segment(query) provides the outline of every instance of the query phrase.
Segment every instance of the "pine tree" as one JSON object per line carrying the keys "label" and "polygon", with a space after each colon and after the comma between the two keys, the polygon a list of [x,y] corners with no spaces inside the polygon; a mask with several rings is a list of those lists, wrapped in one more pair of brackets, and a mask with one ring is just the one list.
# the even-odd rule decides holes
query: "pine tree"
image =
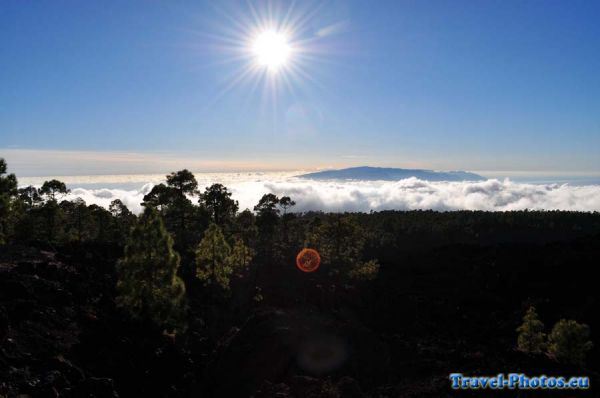
{"label": "pine tree", "polygon": [[554,326],[549,336],[548,343],[548,353],[557,360],[564,363],[576,365],[583,365],[585,361],[585,357],[588,351],[592,349],[593,345],[589,339],[590,331],[588,325],[579,323],[573,320],[560,319]]}
{"label": "pine tree", "polygon": [[226,241],[221,229],[218,225],[211,223],[205,233],[196,250],[196,266],[197,264],[196,276],[206,284],[213,287],[219,286],[225,290],[229,289],[229,277],[233,271],[229,263],[229,259],[231,252],[231,248]]}
{"label": "pine tree", "polygon": [[66,194],[70,192],[66,187],[65,183],[55,179],[51,179],[53,180],[45,181],[39,191],[41,195],[45,196],[48,201],[52,201],[57,202],[59,197]]}
{"label": "pine tree", "polygon": [[184,169],[177,172],[173,172],[166,176],[168,189],[170,190],[171,204],[170,210],[167,214],[172,221],[174,229],[177,246],[180,250],[186,250],[188,246],[190,220],[194,212],[194,207],[188,196],[194,196],[198,194],[197,190],[198,184],[193,174],[188,169]]}
{"label": "pine tree", "polygon": [[157,209],[163,218],[165,226],[174,239],[176,248],[185,258],[190,247],[191,239],[197,229],[200,220],[197,213],[197,210],[190,199],[198,194],[197,188],[198,184],[193,174],[189,170],[186,169],[171,173],[166,176],[166,184],[159,184],[154,186],[149,193],[144,196],[142,205],[145,207],[151,207]]}
{"label": "pine tree", "polygon": [[523,319],[522,325],[517,328],[518,335],[517,344],[519,350],[526,353],[538,354],[543,351],[545,344],[544,324],[540,321],[534,306],[530,306]]}
{"label": "pine tree", "polygon": [[119,234],[113,234],[111,230],[111,225],[113,221],[111,212],[103,207],[93,204],[87,207],[91,218],[89,234],[98,242],[119,242]]}
{"label": "pine tree", "polygon": [[121,242],[125,240],[133,224],[135,223],[136,217],[120,199],[115,199],[110,203],[109,210],[111,214],[111,233],[115,242]]}
{"label": "pine tree", "polygon": [[214,184],[209,187],[206,187],[205,191],[200,195],[199,202],[201,206],[207,210],[213,222],[221,227],[233,222],[239,207],[238,202],[230,198],[233,195],[228,191],[226,187],[221,184]]}
{"label": "pine tree", "polygon": [[48,242],[54,242],[60,234],[64,227],[63,222],[64,213],[58,202],[59,198],[70,192],[66,187],[65,183],[55,179],[49,181],[45,181],[39,191],[40,195],[46,200],[42,208],[42,212],[46,220],[46,237]]}
{"label": "pine tree", "polygon": [[241,238],[236,238],[231,253],[229,257],[229,263],[231,268],[233,272],[239,273],[248,267],[253,257],[253,251],[245,245]]}
{"label": "pine tree", "polygon": [[257,235],[258,237],[258,229],[256,225],[256,217],[249,209],[245,209],[236,216],[234,231],[243,241],[246,245],[251,246],[255,246]]}
{"label": "pine tree", "polygon": [[15,174],[6,174],[7,168],[6,161],[2,158],[0,158],[0,245],[4,242],[8,233],[9,227],[8,222],[12,200],[12,199],[17,193],[17,180]]}
{"label": "pine tree", "polygon": [[24,188],[18,189],[18,196],[23,204],[23,206],[26,210],[30,210],[37,206],[42,202],[42,198],[40,194],[38,189],[31,185]]}
{"label": "pine tree", "polygon": [[170,330],[175,330],[183,328],[184,322],[185,306],[184,301],[185,287],[183,282],[177,275],[177,271],[180,265],[179,255],[173,250],[173,241],[164,226],[161,218],[155,209],[147,209],[132,230],[125,251],[125,257],[118,263],[117,304],[126,310],[135,319],[150,320],[160,327]]}
{"label": "pine tree", "polygon": [[262,196],[258,203],[254,208],[256,215],[256,225],[258,229],[259,245],[258,244],[259,251],[264,258],[268,259],[272,258],[273,252],[273,244],[279,220],[279,215],[280,211],[278,207],[279,203],[279,198],[275,195],[270,193]]}
{"label": "pine tree", "polygon": [[282,258],[286,258],[286,254],[292,253],[291,247],[290,236],[289,232],[291,224],[295,218],[295,215],[292,213],[288,213],[289,208],[290,209],[297,204],[288,196],[284,196],[279,199],[279,206],[283,211],[281,219],[282,221],[282,233],[280,245],[280,253],[279,253]]}
{"label": "pine tree", "polygon": [[222,290],[228,291],[230,287],[230,280],[231,276],[234,272],[238,272],[247,267],[251,260],[252,256],[251,250],[245,246],[241,239],[237,239],[234,245],[233,250],[226,240],[220,227],[216,224],[212,223],[205,232],[203,239],[200,242],[196,251],[196,266],[197,264],[196,276],[205,283],[206,286],[212,286],[213,292],[218,285]]}
{"label": "pine tree", "polygon": [[80,243],[90,237],[92,232],[92,218],[88,207],[83,199],[78,197],[71,201],[63,201],[60,205],[65,214],[67,223],[67,232],[70,236],[73,239]]}

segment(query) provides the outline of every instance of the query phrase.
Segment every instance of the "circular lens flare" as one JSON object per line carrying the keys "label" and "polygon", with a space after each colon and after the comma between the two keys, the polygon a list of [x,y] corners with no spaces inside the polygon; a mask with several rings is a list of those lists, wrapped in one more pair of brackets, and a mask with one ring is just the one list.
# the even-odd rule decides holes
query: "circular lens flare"
{"label": "circular lens flare", "polygon": [[317,270],[320,264],[321,260],[319,253],[315,250],[310,248],[305,248],[299,252],[296,258],[296,264],[299,269],[304,272],[313,272]]}
{"label": "circular lens flare", "polygon": [[274,30],[268,30],[259,34],[255,39],[253,43],[252,49],[258,64],[267,68],[272,71],[276,71],[286,64],[287,61],[291,52],[291,48],[285,35]]}

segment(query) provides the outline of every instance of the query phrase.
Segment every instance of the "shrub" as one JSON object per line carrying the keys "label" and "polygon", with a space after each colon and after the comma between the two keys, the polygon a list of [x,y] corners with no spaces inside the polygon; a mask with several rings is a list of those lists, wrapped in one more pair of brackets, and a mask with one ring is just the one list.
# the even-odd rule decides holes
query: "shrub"
{"label": "shrub", "polygon": [[593,344],[589,339],[590,331],[589,327],[585,324],[581,324],[573,320],[566,320],[562,319],[555,324],[549,336],[548,343],[548,353],[557,360],[568,364],[583,365],[585,360],[586,353],[592,348]]}

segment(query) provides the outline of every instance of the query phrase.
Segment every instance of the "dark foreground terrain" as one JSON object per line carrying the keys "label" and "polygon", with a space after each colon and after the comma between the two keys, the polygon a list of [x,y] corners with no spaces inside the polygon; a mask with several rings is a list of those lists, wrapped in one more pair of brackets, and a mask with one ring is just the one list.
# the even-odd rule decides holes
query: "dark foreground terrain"
{"label": "dark foreground terrain", "polygon": [[[562,317],[589,325],[594,343],[599,326],[597,271],[600,246],[596,215],[565,216],[551,213],[542,216],[557,219],[539,226],[529,212],[514,214],[518,222],[494,221],[491,216],[473,224],[473,213],[448,213],[442,216],[430,212],[388,213],[355,216],[368,234],[378,230],[376,239],[370,236],[364,249],[367,258],[377,258],[381,266],[376,279],[354,284],[338,283],[324,266],[312,274],[299,272],[293,261],[294,252],[271,262],[259,259],[252,263],[263,263],[260,273],[249,271],[232,281],[231,296],[214,299],[197,279],[187,278],[188,330],[171,336],[149,323],[133,320],[115,306],[115,265],[122,252],[121,245],[86,242],[57,245],[11,243],[0,247],[0,397],[106,397],[183,396],[204,397],[428,397],[497,395],[527,397],[545,395],[538,391],[529,392],[451,391],[448,375],[454,372],[477,375],[517,372],[533,375],[585,375],[591,378],[591,391],[551,392],[547,396],[596,396],[600,360],[597,343],[583,366],[562,364],[544,354],[529,355],[516,350],[516,331],[527,308],[534,304],[547,329]],[[445,226],[436,232],[436,223],[422,221],[441,218]],[[252,298],[259,287],[262,299]],[[313,219],[308,214],[296,220]]]}

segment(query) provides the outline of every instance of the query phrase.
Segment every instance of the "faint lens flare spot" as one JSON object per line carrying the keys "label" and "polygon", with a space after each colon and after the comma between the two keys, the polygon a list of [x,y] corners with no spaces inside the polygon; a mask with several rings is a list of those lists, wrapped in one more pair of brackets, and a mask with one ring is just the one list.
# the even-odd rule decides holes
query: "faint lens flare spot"
{"label": "faint lens flare spot", "polygon": [[337,336],[326,334],[321,335],[309,336],[300,347],[297,357],[297,362],[301,369],[315,375],[323,375],[337,370],[344,364],[348,357],[348,350],[346,344]]}

